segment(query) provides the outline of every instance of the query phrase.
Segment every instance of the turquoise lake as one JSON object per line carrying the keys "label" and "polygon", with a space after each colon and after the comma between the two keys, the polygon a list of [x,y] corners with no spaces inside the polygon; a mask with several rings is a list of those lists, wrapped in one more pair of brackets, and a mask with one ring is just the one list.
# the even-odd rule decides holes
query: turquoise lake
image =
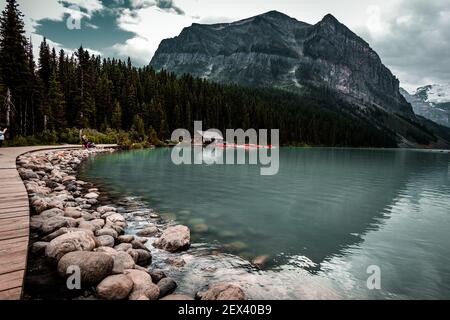
{"label": "turquoise lake", "polygon": [[[191,294],[207,283],[213,281],[232,280],[242,284],[253,299],[450,299],[450,153],[408,150],[320,149],[281,148],[279,174],[272,176],[261,176],[258,165],[174,165],[171,160],[171,149],[163,149],[114,153],[95,157],[88,161],[81,173],[82,178],[96,183],[114,197],[131,197],[154,209],[166,219],[190,226],[192,232],[193,248],[183,255],[187,263],[183,270],[173,271],[181,292]],[[381,288],[372,290],[367,287],[368,266],[379,266]],[[247,262],[262,254],[270,259],[261,271]]]}

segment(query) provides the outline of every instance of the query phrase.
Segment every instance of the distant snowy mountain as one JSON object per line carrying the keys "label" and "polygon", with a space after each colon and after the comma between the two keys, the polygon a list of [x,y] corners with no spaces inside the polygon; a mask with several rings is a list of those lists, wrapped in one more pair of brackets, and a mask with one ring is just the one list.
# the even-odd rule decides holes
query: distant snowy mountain
{"label": "distant snowy mountain", "polygon": [[415,113],[444,126],[450,127],[450,85],[438,85],[429,85],[420,87],[412,94],[401,88],[400,91],[406,99],[412,106]]}

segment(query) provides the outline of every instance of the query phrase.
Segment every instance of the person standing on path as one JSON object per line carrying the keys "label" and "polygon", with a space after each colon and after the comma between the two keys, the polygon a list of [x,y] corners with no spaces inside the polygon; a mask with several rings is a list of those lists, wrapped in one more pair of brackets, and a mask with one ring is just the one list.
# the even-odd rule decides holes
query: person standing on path
{"label": "person standing on path", "polygon": [[4,146],[3,145],[3,143],[5,139],[6,131],[7,133],[7,128],[4,128],[4,130],[0,130],[0,147]]}

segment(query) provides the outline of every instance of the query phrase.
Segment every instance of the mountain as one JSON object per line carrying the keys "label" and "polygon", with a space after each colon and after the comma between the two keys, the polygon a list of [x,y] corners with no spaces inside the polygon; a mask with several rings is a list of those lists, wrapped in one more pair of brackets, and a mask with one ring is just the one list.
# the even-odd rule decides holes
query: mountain
{"label": "mountain", "polygon": [[402,88],[400,90],[401,93],[412,106],[415,113],[446,127],[450,127],[450,85],[438,85],[429,85],[418,88],[415,93],[411,94]]}
{"label": "mountain", "polygon": [[416,117],[411,106],[400,92],[399,81],[383,63],[377,53],[362,39],[330,14],[314,25],[302,22],[276,11],[271,12],[235,22],[209,25],[195,24],[182,30],[178,37],[162,40],[151,62],[151,66],[157,70],[163,69],[178,75],[188,74],[222,84],[235,84],[243,86],[282,89],[305,96],[313,94],[314,90],[325,88],[334,92],[340,98],[352,107],[338,110],[350,119],[355,119],[365,121],[378,130],[391,133],[400,146],[412,147],[425,145],[432,146],[436,143],[440,145],[449,145],[434,135],[429,123]]}
{"label": "mountain", "polygon": [[164,69],[179,74],[187,73],[221,83],[233,83],[250,86],[275,87],[293,90],[300,90],[306,85],[326,85],[357,101],[374,103],[388,110],[409,114],[413,112],[399,92],[399,82],[381,62],[379,57],[366,42],[351,31],[331,15],[327,15],[317,25],[310,25],[275,11],[232,23],[208,25],[195,24],[184,29],[178,37],[162,41],[151,62],[152,66],[157,70]]}

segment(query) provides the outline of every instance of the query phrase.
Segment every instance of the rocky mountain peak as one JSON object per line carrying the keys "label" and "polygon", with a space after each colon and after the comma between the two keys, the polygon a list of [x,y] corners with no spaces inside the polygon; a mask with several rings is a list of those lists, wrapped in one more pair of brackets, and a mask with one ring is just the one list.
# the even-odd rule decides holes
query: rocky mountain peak
{"label": "rocky mountain peak", "polygon": [[245,86],[274,87],[292,91],[301,92],[308,86],[322,87],[326,86],[338,92],[354,102],[378,106],[386,111],[412,115],[412,109],[399,92],[399,81],[382,63],[380,58],[366,42],[341,23],[331,14],[326,15],[321,21],[314,25],[304,23],[277,11],[270,11],[257,16],[230,23],[207,25],[194,25],[185,29],[178,37],[162,41],[150,64],[157,70],[164,69],[179,74],[187,73],[221,83],[234,83]]}

